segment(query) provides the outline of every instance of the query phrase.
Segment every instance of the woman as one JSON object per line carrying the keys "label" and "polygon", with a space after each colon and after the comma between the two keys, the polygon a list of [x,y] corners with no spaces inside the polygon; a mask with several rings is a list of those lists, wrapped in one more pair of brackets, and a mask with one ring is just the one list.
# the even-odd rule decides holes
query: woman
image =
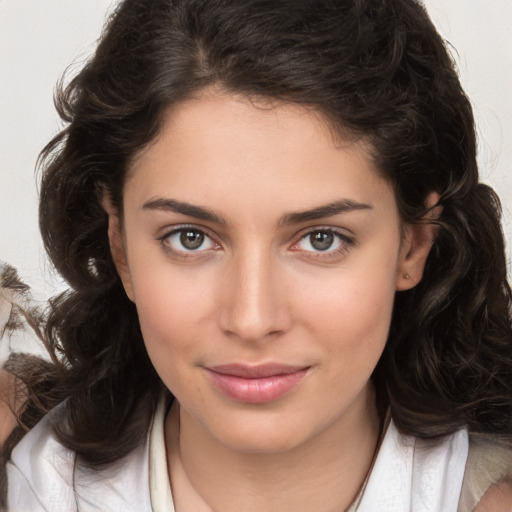
{"label": "woman", "polygon": [[15,371],[29,391],[53,382],[39,404],[41,414],[56,406],[15,448],[8,464],[8,503],[12,510],[145,510],[208,511],[271,510],[448,511],[510,507],[510,435],[512,431],[512,326],[498,198],[478,181],[472,111],[444,46],[422,7],[412,0],[296,1],[126,0],[113,15],[93,59],[58,97],[59,112],[68,125],[44,150],[40,214],[43,237],[51,259],[73,290],[54,301],[44,336],[55,366],[33,374],[28,363]]}

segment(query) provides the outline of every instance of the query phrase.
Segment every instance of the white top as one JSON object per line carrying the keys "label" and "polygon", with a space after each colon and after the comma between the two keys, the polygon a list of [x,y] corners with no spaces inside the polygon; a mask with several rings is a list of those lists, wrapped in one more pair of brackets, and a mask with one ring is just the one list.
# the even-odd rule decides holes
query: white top
{"label": "white top", "polygon": [[[63,447],[56,439],[50,426],[50,417],[58,413],[58,409],[42,420],[16,447],[8,464],[8,510],[12,512],[69,512],[76,509],[82,512],[101,511],[174,512],[173,500],[168,477],[164,435],[165,404],[162,399],[155,415],[150,432],[143,444],[120,461],[100,471],[93,471],[76,464],[74,452]],[[433,445],[410,436],[402,436],[391,421],[385,435],[372,471],[359,503],[352,506],[348,511],[367,512],[457,512],[468,450],[468,435],[463,429]]]}
{"label": "white top", "polygon": [[56,413],[54,411],[41,420],[22,440],[13,451],[11,460],[7,465],[8,487],[7,501],[9,512],[69,512],[73,511],[88,512],[114,512],[147,512],[152,511],[149,489],[149,445],[147,441],[120,461],[100,471],[93,471],[76,464],[76,454],[61,445],[56,439],[50,424],[50,417]]}
{"label": "white top", "polygon": [[164,396],[162,397],[153,422],[150,437],[150,497],[153,512],[175,512],[167,466],[167,462],[164,429],[166,408]]}
{"label": "white top", "polygon": [[384,438],[357,512],[457,512],[468,452],[468,436],[466,430],[461,430],[445,438],[438,444],[433,444],[411,436],[404,436],[399,433],[392,421]]}

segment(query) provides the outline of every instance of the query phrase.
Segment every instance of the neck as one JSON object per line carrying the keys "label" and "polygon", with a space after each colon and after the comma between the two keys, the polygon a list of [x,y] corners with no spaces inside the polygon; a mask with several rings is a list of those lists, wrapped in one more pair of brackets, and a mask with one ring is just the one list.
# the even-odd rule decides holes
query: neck
{"label": "neck", "polygon": [[347,508],[354,501],[368,473],[374,457],[380,432],[380,422],[375,405],[373,389],[369,386],[364,400],[346,413],[345,417],[308,441],[285,452],[273,453],[247,453],[232,450],[206,434],[205,430],[175,404],[166,419],[166,438],[169,470],[174,501],[177,512],[230,512],[247,511],[285,512],[292,511],[338,512]]}

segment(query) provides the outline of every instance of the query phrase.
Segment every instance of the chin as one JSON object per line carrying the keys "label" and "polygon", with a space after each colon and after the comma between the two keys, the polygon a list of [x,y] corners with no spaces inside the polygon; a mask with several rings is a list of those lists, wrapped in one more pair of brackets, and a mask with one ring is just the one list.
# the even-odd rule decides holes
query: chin
{"label": "chin", "polygon": [[223,421],[215,426],[214,430],[210,431],[211,435],[227,448],[240,453],[253,453],[270,454],[281,453],[292,450],[304,443],[314,435],[297,415],[287,418],[285,414],[262,415],[260,411],[260,414],[250,414],[243,417],[238,414],[236,419]]}
{"label": "chin", "polygon": [[247,454],[251,453],[256,454],[277,454],[290,451],[302,444],[306,440],[300,435],[294,435],[290,432],[278,432],[261,429],[257,432],[231,432],[229,436],[223,439],[219,439],[225,447],[237,452]]}

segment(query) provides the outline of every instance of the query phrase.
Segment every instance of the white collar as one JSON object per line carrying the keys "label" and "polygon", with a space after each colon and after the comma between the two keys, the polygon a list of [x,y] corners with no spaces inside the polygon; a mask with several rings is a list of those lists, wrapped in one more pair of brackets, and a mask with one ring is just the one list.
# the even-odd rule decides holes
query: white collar
{"label": "white collar", "polygon": [[392,421],[391,421],[381,446],[357,512],[456,512],[459,500],[468,452],[468,435],[466,430],[460,430],[437,441],[430,441],[400,434]]}
{"label": "white collar", "polygon": [[[384,437],[363,494],[358,506],[351,507],[348,511],[368,512],[456,512],[460,495],[468,451],[468,435],[466,430],[460,430],[437,441],[428,441],[400,434],[391,419]],[[153,512],[175,512],[168,473],[164,431],[165,417],[167,409],[166,399],[164,395],[158,405],[150,432],[149,467],[150,493]]]}
{"label": "white collar", "polygon": [[164,428],[167,409],[167,398],[165,393],[162,393],[153,421],[150,433],[149,462],[149,470],[150,498],[153,512],[175,512],[168,471],[167,466],[167,456],[166,452]]}

